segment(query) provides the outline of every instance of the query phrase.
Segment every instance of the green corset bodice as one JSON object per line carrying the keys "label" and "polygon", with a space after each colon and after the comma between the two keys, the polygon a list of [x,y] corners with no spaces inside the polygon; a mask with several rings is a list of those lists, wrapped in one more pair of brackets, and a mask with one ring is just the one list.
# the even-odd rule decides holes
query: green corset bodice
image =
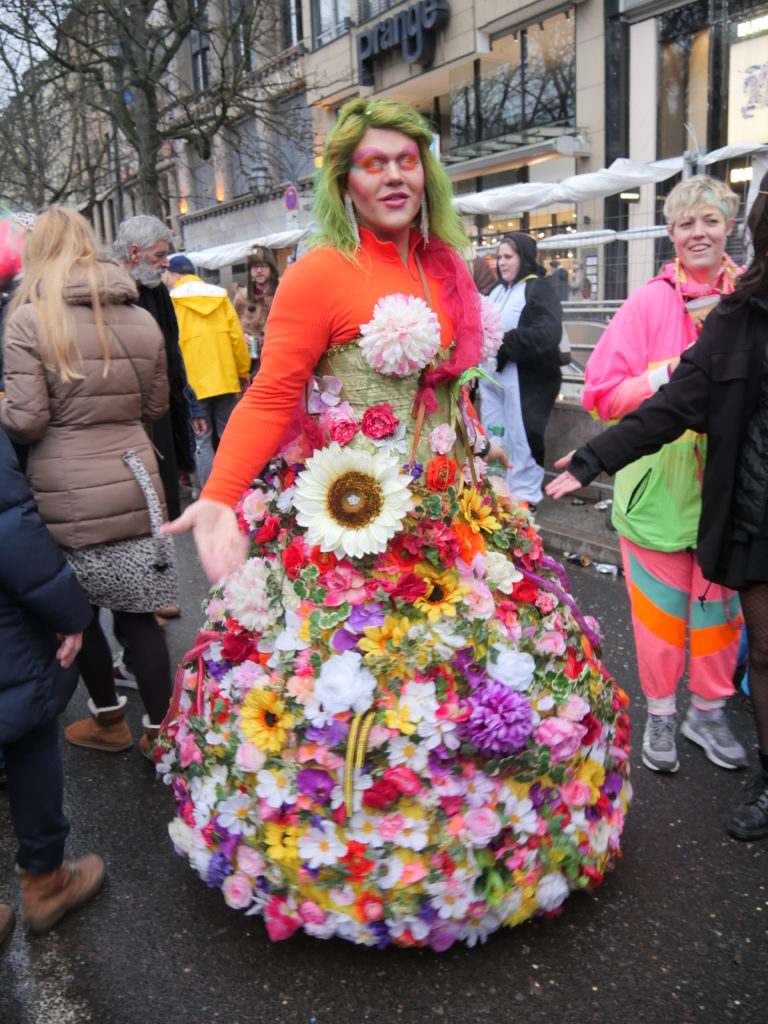
{"label": "green corset bodice", "polygon": [[[314,372],[317,377],[328,375],[338,378],[342,383],[341,400],[349,402],[359,422],[367,409],[382,402],[388,402],[402,427],[396,434],[376,443],[358,431],[350,443],[351,447],[376,448],[399,452],[405,461],[411,457],[416,426],[414,403],[421,377],[419,373],[404,377],[385,376],[372,368],[366,363],[357,340],[345,344],[329,347],[318,362]],[[425,466],[434,456],[427,436],[438,424],[447,423],[456,429],[457,435],[461,436],[456,424],[461,414],[448,384],[441,384],[434,391],[438,407],[433,413],[425,415],[415,454],[415,460]],[[459,452],[463,463],[466,454],[459,440]]]}

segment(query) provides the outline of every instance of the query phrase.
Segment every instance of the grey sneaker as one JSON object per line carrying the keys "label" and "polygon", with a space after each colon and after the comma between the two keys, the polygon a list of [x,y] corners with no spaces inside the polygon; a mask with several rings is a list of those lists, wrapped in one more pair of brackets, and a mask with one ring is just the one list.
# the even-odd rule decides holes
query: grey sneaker
{"label": "grey sneaker", "polygon": [[649,713],[646,724],[643,739],[642,758],[643,762],[649,769],[660,772],[671,773],[677,772],[679,768],[679,762],[675,739],[677,720],[677,715],[657,715]]}
{"label": "grey sneaker", "polygon": [[747,763],[746,749],[738,742],[729,729],[722,709],[706,712],[702,712],[691,706],[681,727],[682,735],[703,748],[709,760],[719,766],[728,769],[737,769],[745,767]]}

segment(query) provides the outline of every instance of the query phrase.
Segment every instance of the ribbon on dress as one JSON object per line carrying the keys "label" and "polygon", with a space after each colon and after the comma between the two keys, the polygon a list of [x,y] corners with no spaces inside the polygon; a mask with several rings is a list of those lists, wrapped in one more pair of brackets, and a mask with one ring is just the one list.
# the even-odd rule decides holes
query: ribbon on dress
{"label": "ribbon on dress", "polygon": [[221,632],[201,630],[197,634],[194,647],[183,656],[175,674],[174,687],[170,705],[160,727],[161,731],[165,732],[177,715],[186,677],[186,666],[189,662],[197,661],[196,697],[195,702],[197,715],[202,717],[205,669],[203,655],[212,643],[221,640]]}
{"label": "ribbon on dress", "polygon": [[348,814],[353,813],[354,777],[354,771],[363,768],[369,735],[375,719],[375,712],[372,708],[362,713],[356,714],[351,723],[345,758],[344,798]]}

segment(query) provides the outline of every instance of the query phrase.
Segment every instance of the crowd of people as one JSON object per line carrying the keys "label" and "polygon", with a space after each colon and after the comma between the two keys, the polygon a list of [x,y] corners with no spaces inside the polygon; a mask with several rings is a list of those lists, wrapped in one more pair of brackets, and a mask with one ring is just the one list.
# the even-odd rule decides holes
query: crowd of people
{"label": "crowd of people", "polygon": [[[262,915],[271,939],[305,932],[370,945],[450,947],[558,908],[572,890],[596,886],[615,861],[631,796],[627,699],[600,659],[598,626],[576,606],[563,573],[544,552],[531,514],[544,495],[544,433],[561,384],[563,301],[589,297],[592,285],[581,264],[541,266],[534,239],[520,231],[502,237],[494,261],[466,267],[467,240],[424,118],[408,106],[353,99],[340,112],[316,179],[315,233],[308,251],[281,276],[272,252],[254,245],[234,295],[204,281],[157,217],[136,215],[120,225],[112,253],[103,252],[82,215],[59,207],[42,212],[28,231],[2,337],[4,392],[0,398],[0,630],[7,654],[0,672],[0,734],[26,929],[42,933],[100,890],[105,866],[96,854],[68,863],[57,719],[81,677],[91,715],[63,731],[73,746],[117,755],[134,744],[119,688],[134,679],[144,710],[139,748],[171,787],[179,810],[169,830],[175,849],[234,908]],[[728,826],[738,840],[768,835],[768,684],[761,631],[768,551],[768,367],[764,342],[768,300],[768,179],[749,216],[755,259],[743,274],[724,252],[739,200],[720,182],[696,176],[673,189],[664,210],[676,258],[620,308],[588,362],[583,404],[601,420],[622,422],[563,460],[546,492],[558,498],[604,472],[617,472],[613,519],[619,531],[647,717],[641,759],[654,772],[677,772],[676,699],[689,635],[689,708],[680,730],[718,766],[742,769],[748,757],[725,718],[744,619],[749,637],[749,675],[761,760],[756,780]],[[173,536],[190,529],[212,588],[192,658],[174,684],[162,623],[179,611]],[[195,474],[202,493],[182,511],[180,481]],[[110,611],[119,652],[112,652],[99,618]],[[0,942],[13,927],[13,911],[0,904]]]}

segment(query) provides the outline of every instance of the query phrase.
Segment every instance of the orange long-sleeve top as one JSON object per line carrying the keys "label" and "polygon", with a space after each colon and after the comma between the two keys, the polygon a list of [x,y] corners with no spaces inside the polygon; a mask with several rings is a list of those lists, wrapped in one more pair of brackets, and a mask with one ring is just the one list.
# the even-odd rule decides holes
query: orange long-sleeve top
{"label": "orange long-sleeve top", "polygon": [[[212,472],[200,496],[233,506],[276,452],[320,357],[329,345],[343,344],[359,336],[361,326],[371,320],[377,300],[395,292],[427,299],[413,253],[422,236],[413,230],[406,267],[393,243],[379,241],[372,233],[361,227],[361,246],[355,263],[333,248],[320,248],[310,251],[286,271],[277,289],[266,326],[260,369],[252,384],[231,415],[219,445]],[[429,292],[428,302],[439,318],[442,345],[447,348],[453,337],[453,324],[440,303],[441,284],[424,270]]]}

